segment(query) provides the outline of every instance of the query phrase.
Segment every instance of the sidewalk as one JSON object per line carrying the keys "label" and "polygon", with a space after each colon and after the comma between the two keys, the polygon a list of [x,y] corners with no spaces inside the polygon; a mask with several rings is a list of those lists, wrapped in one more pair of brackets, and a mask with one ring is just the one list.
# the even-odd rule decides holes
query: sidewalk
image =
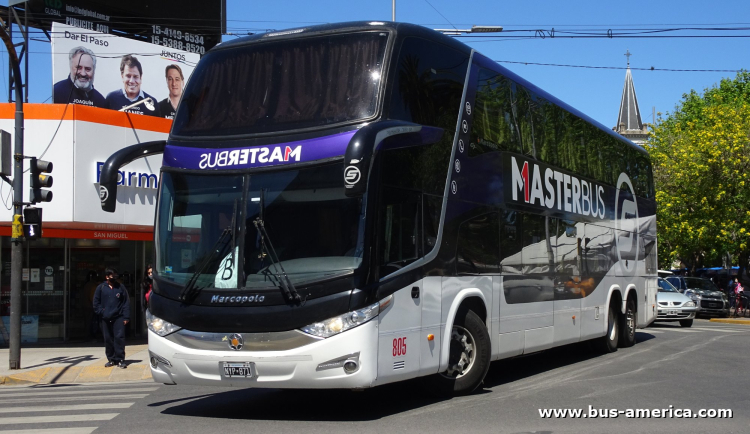
{"label": "sidewalk", "polygon": [[30,347],[21,349],[21,365],[24,369],[14,370],[8,369],[9,349],[0,349],[0,387],[6,385],[108,382],[136,381],[152,379],[149,363],[148,348],[146,344],[126,345],[126,357],[127,369],[122,369],[115,367],[105,368],[106,359],[104,347],[101,343],[97,345],[73,347]]}

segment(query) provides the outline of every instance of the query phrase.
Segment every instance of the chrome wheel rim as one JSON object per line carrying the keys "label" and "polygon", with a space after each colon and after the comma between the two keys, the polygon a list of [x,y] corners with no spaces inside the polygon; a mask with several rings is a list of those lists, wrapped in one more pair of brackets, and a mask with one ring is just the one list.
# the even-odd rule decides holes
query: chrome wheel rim
{"label": "chrome wheel rim", "polygon": [[453,379],[458,379],[470,372],[476,359],[476,348],[474,336],[468,330],[461,326],[455,325],[452,330],[451,334],[449,360],[449,365],[447,370],[440,375]]}
{"label": "chrome wheel rim", "polygon": [[627,325],[628,329],[628,334],[631,340],[635,333],[635,315],[633,310],[628,310],[626,314]]}

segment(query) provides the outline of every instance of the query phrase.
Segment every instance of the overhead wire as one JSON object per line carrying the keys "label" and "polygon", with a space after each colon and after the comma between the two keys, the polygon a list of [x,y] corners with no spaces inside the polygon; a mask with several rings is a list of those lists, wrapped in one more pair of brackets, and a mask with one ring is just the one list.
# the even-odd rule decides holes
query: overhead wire
{"label": "overhead wire", "polygon": [[0,200],[1,198],[3,202],[3,206],[8,210],[10,210],[14,207],[11,201],[11,195],[13,191],[13,188],[11,183],[9,183],[10,187],[7,197],[6,198],[2,191],[5,182],[1,182],[0,185]]}
{"label": "overhead wire", "polygon": [[456,26],[448,20],[448,18],[443,15],[436,7],[429,2],[429,0],[423,0],[439,14],[449,24],[455,29],[457,30]]}
{"label": "overhead wire", "polygon": [[504,60],[494,60],[495,62],[502,63],[517,64],[539,66],[567,67],[572,68],[595,69],[623,70],[628,69],[634,70],[649,71],[676,72],[739,72],[743,69],[681,69],[648,67],[650,68],[638,67],[604,66],[578,65],[531,62]]}
{"label": "overhead wire", "polygon": [[[44,157],[44,156],[51,146],[62,124],[68,109],[70,105],[70,100],[73,94],[73,90],[75,89],[75,84],[73,84],[69,92],[64,110],[60,120],[57,126],[49,143],[41,154],[38,158],[40,159]],[[81,54],[78,59],[78,63],[76,66],[76,75],[77,73],[84,54]],[[29,170],[27,169],[24,173]]]}

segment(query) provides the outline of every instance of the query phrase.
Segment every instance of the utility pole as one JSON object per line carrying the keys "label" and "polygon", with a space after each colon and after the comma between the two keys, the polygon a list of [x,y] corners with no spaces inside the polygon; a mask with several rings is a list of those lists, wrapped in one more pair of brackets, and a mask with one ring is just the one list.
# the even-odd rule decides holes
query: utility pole
{"label": "utility pole", "polygon": [[396,0],[392,0],[392,21],[396,22]]}
{"label": "utility pole", "polygon": [[13,198],[14,214],[12,222],[11,253],[11,290],[9,356],[9,369],[21,369],[21,323],[22,301],[21,287],[22,283],[23,237],[23,226],[21,221],[23,202],[23,171],[24,137],[23,89],[21,75],[20,63],[12,40],[7,30],[5,21],[0,17],[0,35],[7,49],[15,83],[15,137],[13,183]]}

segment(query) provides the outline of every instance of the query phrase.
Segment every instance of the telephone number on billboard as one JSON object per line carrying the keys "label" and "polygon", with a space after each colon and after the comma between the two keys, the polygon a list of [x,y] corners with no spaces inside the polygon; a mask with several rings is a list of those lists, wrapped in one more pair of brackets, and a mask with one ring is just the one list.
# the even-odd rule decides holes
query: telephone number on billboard
{"label": "telephone number on billboard", "polygon": [[169,48],[177,49],[200,54],[205,54],[205,48],[201,45],[193,43],[187,43],[181,40],[177,40],[169,38],[157,36],[152,36],[152,43],[154,44],[163,46]]}

